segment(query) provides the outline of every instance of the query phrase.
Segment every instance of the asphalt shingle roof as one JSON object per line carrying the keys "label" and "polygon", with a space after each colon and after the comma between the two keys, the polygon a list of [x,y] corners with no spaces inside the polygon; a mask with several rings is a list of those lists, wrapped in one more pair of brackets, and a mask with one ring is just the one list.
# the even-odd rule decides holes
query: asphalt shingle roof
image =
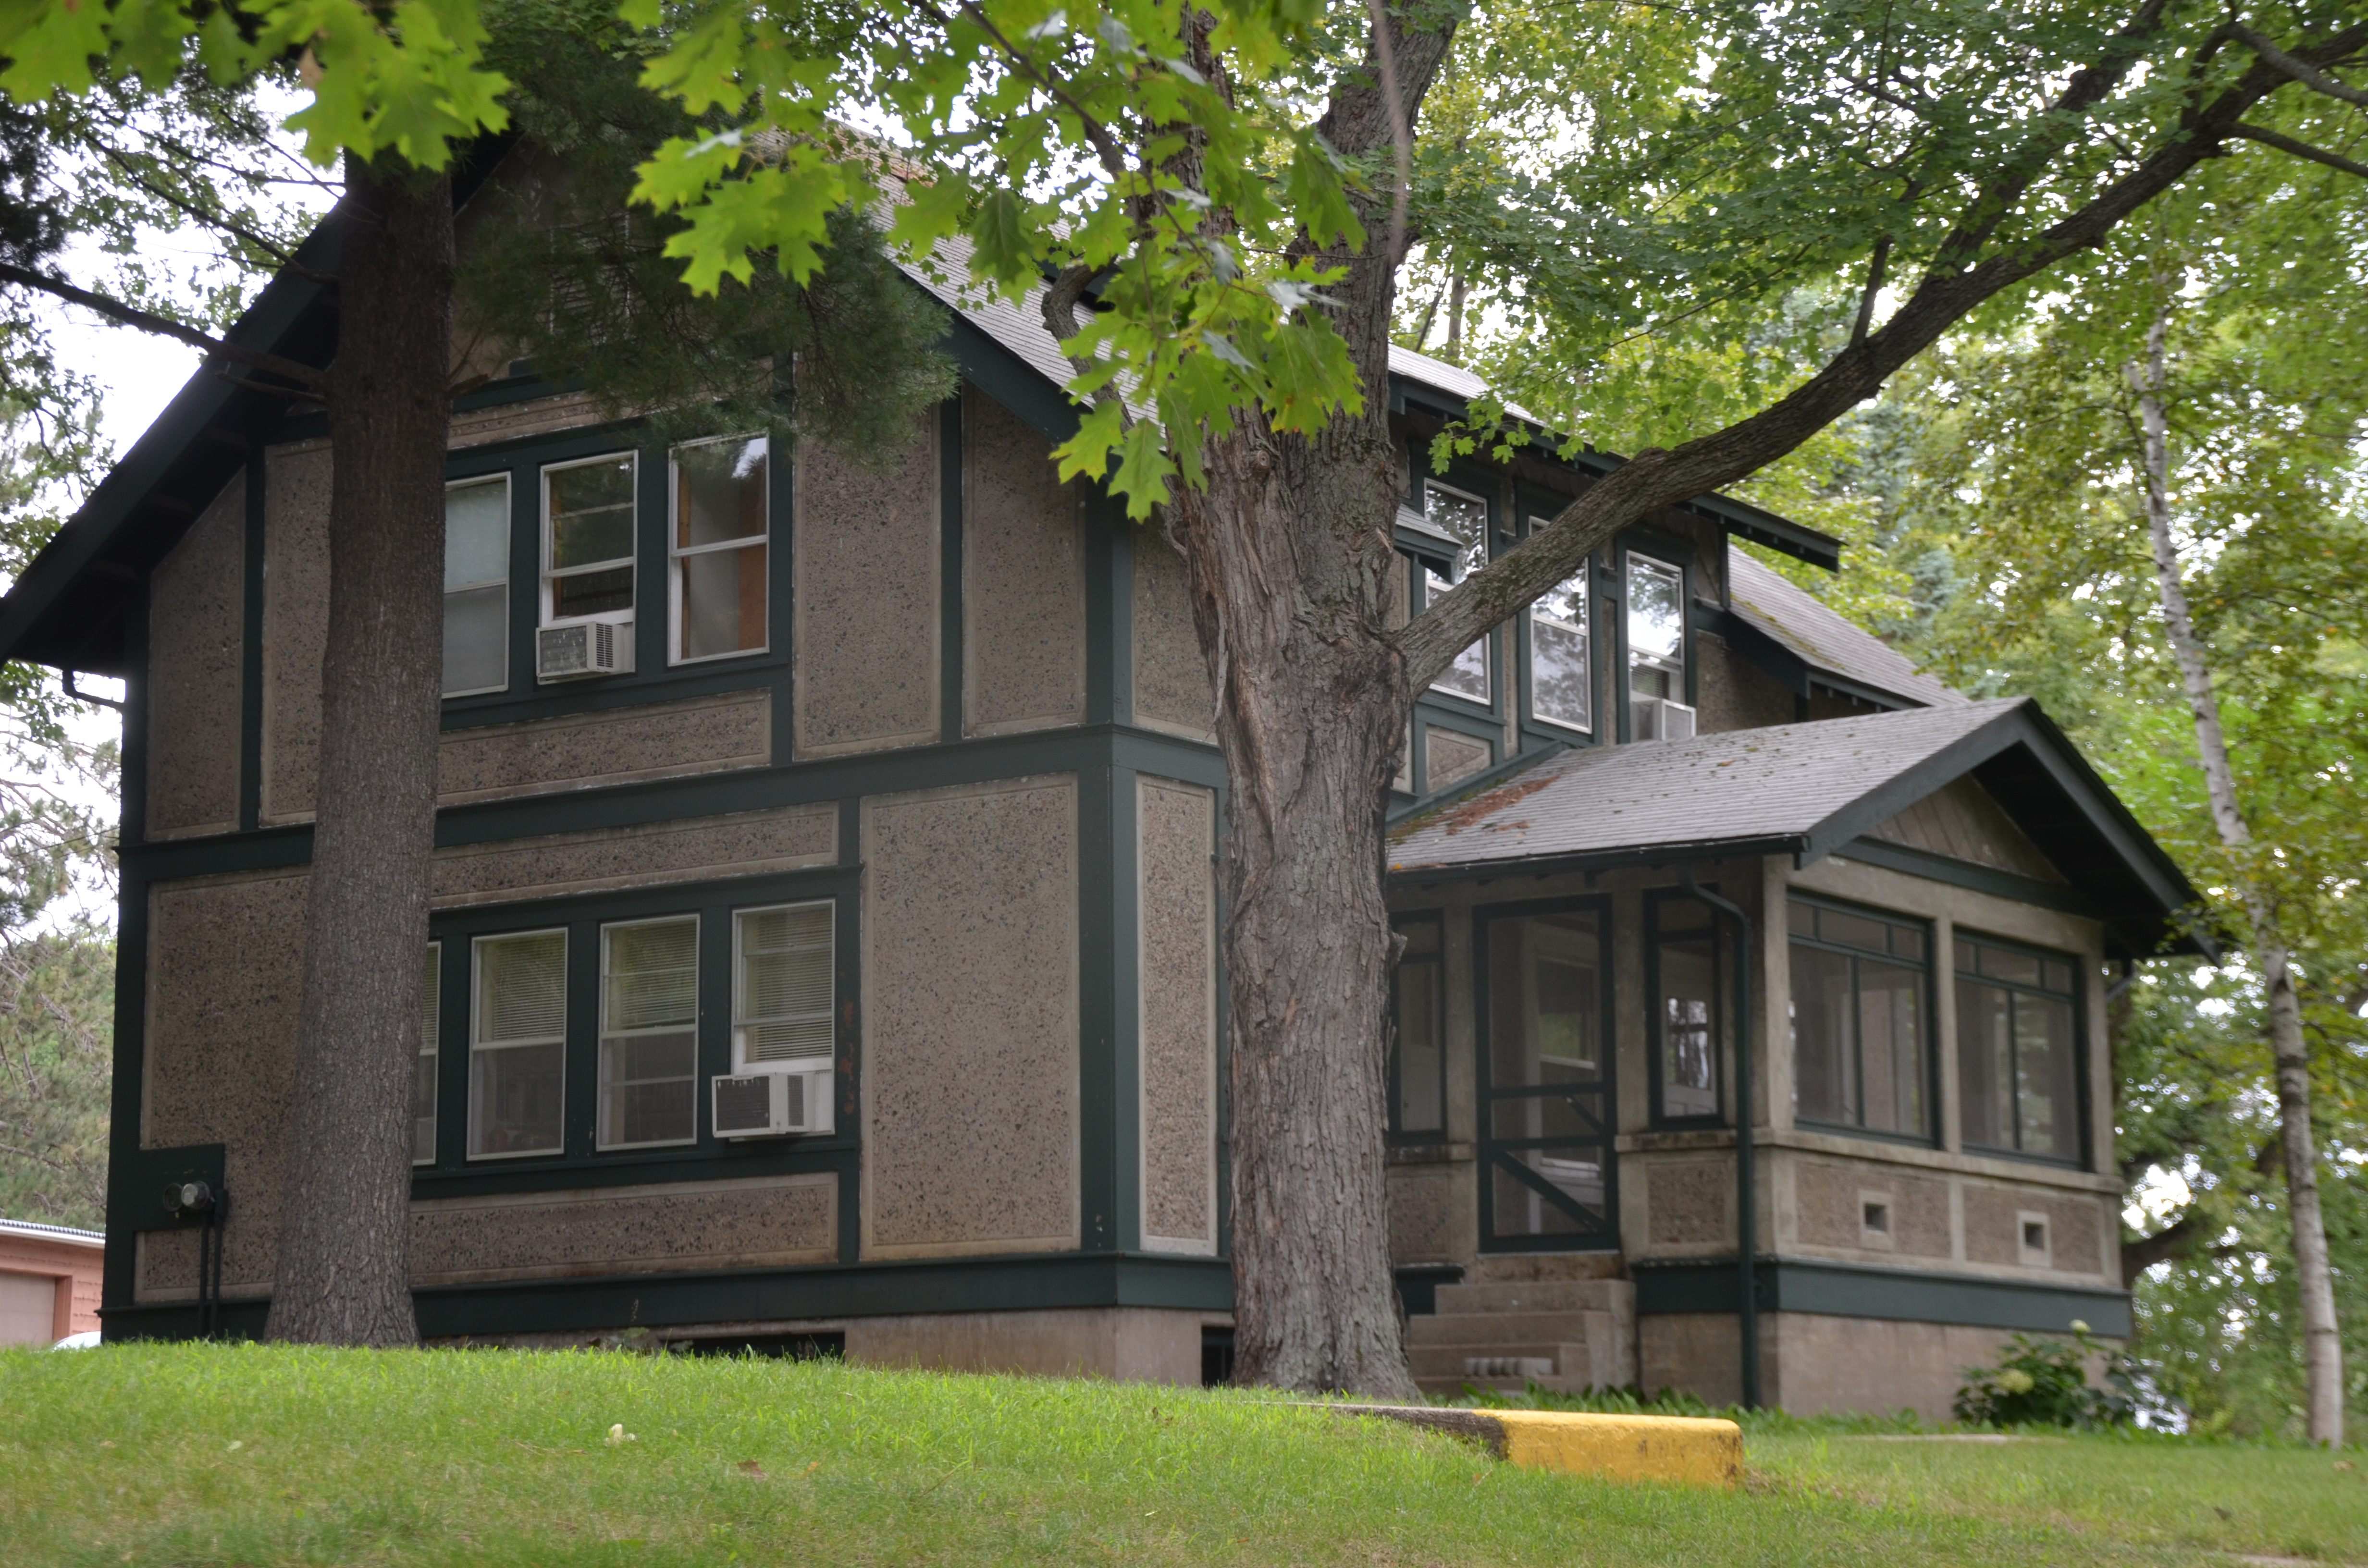
{"label": "asphalt shingle roof", "polygon": [[1728,549],[1729,597],[1734,612],[1751,626],[1792,651],[1812,668],[1926,706],[1963,705],[1971,699],[1918,670],[1908,659],[1839,614],[1731,542]]}

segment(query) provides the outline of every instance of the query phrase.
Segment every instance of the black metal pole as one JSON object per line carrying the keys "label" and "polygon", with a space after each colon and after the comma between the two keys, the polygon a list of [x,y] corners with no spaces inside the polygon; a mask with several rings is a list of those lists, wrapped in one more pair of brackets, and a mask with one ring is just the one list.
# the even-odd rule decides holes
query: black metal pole
{"label": "black metal pole", "polygon": [[1733,917],[1736,925],[1736,1121],[1739,1344],[1743,1407],[1753,1410],[1761,1406],[1759,1353],[1757,1332],[1756,1233],[1751,1038],[1752,994],[1750,980],[1754,922],[1739,905],[1699,887],[1691,862],[1680,869],[1683,884],[1690,896]]}

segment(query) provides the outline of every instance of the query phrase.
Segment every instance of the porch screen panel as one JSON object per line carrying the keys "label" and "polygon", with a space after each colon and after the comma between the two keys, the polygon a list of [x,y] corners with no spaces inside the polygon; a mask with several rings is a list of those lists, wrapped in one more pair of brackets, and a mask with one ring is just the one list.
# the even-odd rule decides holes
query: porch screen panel
{"label": "porch screen panel", "polygon": [[1795,899],[1790,905],[1791,1031],[1795,1068],[1795,1114],[1802,1121],[1925,1141],[1931,1136],[1932,1047],[1929,1001],[1928,938],[1922,926],[1871,913],[1840,909]]}
{"label": "porch screen panel", "polygon": [[676,663],[763,650],[767,645],[768,445],[762,437],[704,442],[676,449],[674,535],[671,549],[675,566]]}
{"label": "porch screen panel", "polygon": [[1970,1145],[2059,1161],[2078,1161],[2082,1152],[2079,1120],[2080,1042],[2077,1031],[2075,968],[2070,959],[1963,937],[1954,946],[1964,1141]]}
{"label": "porch screen panel", "polygon": [[559,1152],[563,1146],[567,938],[564,929],[476,939],[471,1053],[469,1153],[471,1158],[495,1158]]}
{"label": "porch screen panel", "polygon": [[598,1144],[604,1149],[690,1142],[696,1139],[696,1061],[698,920],[687,917],[606,926],[602,931],[602,1026],[599,1069]]}
{"label": "porch screen panel", "polygon": [[415,1073],[415,1164],[432,1164],[436,1157],[438,1074],[440,1040],[440,943],[430,943],[427,948],[421,1043]]}
{"label": "porch screen panel", "polygon": [[1709,907],[1691,898],[1662,898],[1653,903],[1656,990],[1655,1024],[1660,1117],[1674,1120],[1713,1119],[1719,1116],[1720,983],[1715,921]]}
{"label": "porch screen panel", "polygon": [[1616,1233],[1611,1177],[1611,1078],[1603,1017],[1607,982],[1600,914],[1585,909],[1493,918],[1484,928],[1487,1014],[1486,1105],[1482,1131],[1487,1172],[1484,1221],[1488,1239],[1516,1244],[1556,1240],[1613,1240]]}
{"label": "porch screen panel", "polygon": [[1391,1132],[1407,1138],[1436,1137],[1444,1133],[1443,992],[1441,964],[1441,924],[1438,916],[1403,916],[1394,924],[1406,942],[1394,977],[1395,1029],[1392,1071]]}

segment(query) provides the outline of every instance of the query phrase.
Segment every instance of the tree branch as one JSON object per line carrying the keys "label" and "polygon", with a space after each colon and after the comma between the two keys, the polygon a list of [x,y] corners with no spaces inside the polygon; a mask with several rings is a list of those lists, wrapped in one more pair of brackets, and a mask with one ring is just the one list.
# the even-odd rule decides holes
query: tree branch
{"label": "tree branch", "polygon": [[2231,135],[2265,145],[2341,172],[2368,178],[2368,165],[2301,142],[2275,131],[2240,121],[2231,129]]}
{"label": "tree branch", "polygon": [[[2287,79],[2259,61],[2218,97],[2186,118],[2151,155],[2073,213],[2042,232],[1959,271],[1934,264],[1912,295],[1880,329],[1843,351],[1793,393],[1737,423],[1671,450],[1648,449],[1577,496],[1551,523],[1436,600],[1399,633],[1406,681],[1417,691],[1446,669],[1462,650],[1569,577],[1622,529],[1664,506],[1679,504],[1743,478],[1786,454],[1863,400],[1875,395],[1888,378],[1979,304],[2106,238],[2122,221],[2223,149],[2244,113]],[[2024,190],[2045,167],[2030,164],[2029,143],[1970,204],[1950,243],[1989,234],[2004,215],[2000,193]],[[2084,110],[2100,100],[2136,61],[2135,37],[2127,29],[2107,42],[2104,63],[2078,74],[2064,97]],[[2368,41],[2368,24],[2348,29],[2314,52],[2339,57]],[[2049,155],[2072,133],[2067,128],[2048,141]]]}
{"label": "tree branch", "polygon": [[2233,19],[2226,26],[2227,32],[2249,47],[2259,58],[2294,81],[2314,91],[2356,105],[2368,107],[2368,91],[2350,86],[2279,48],[2266,38]]}
{"label": "tree branch", "polygon": [[317,395],[325,394],[329,382],[324,371],[274,354],[245,348],[166,318],[35,271],[0,262],[0,284],[14,284],[43,292],[66,302],[89,309],[121,324],[174,339],[203,350],[210,355],[284,377],[304,391]]}
{"label": "tree branch", "polygon": [[2172,1224],[2151,1235],[2123,1242],[2120,1251],[2124,1289],[2132,1288],[2139,1276],[2153,1266],[2188,1251],[2200,1237],[2202,1218],[2192,1209]]}
{"label": "tree branch", "polygon": [[1852,347],[1861,344],[1868,335],[1875,304],[1885,279],[1886,266],[1892,241],[1890,234],[1886,233],[1878,238],[1870,259],[1868,272],[1850,340]]}

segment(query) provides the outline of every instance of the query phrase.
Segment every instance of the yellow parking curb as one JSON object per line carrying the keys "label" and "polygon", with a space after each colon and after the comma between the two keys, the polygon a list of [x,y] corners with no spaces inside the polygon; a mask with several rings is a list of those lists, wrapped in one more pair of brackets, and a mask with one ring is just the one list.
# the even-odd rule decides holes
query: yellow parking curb
{"label": "yellow parking curb", "polygon": [[1725,1486],[1736,1485],[1741,1476],[1742,1445],[1739,1426],[1725,1419],[1537,1411],[1444,1409],[1434,1407],[1334,1404],[1326,1406],[1338,1414],[1381,1417],[1479,1440],[1497,1456],[1518,1466],[1624,1480],[1645,1480]]}

